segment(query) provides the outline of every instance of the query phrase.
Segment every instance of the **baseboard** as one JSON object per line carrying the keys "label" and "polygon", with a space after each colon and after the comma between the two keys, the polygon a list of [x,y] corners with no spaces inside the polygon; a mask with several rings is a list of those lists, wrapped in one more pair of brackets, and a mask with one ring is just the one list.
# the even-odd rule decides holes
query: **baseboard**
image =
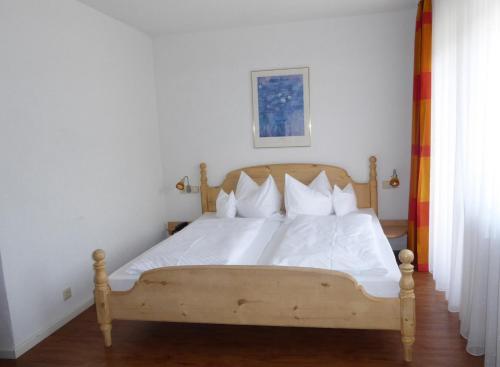
{"label": "baseboard", "polygon": [[[36,332],[30,337],[24,341],[14,346],[14,351],[5,351],[6,355],[10,355],[10,357],[7,356],[3,358],[8,358],[13,359],[18,358],[46,338],[80,314],[91,306],[94,302],[93,296],[83,303],[72,312],[66,316],[61,319],[57,321],[52,325],[47,328],[40,330]],[[2,356],[0,353],[0,357]]]}
{"label": "baseboard", "polygon": [[0,359],[15,359],[15,351],[13,350],[0,350]]}

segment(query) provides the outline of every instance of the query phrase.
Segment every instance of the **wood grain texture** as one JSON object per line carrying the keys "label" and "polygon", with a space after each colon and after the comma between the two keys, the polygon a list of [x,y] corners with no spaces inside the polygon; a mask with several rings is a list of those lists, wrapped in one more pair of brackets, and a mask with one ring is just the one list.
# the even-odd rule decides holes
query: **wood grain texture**
{"label": "wood grain texture", "polygon": [[200,166],[200,193],[201,201],[202,213],[204,213],[208,211],[208,195],[211,190],[210,191],[208,185],[207,170],[207,166],[205,163],[201,163]]}
{"label": "wood grain texture", "polygon": [[465,340],[459,336],[459,322],[457,314],[448,312],[444,294],[436,291],[432,276],[428,273],[416,273],[414,277],[416,284],[416,316],[419,321],[416,328],[416,341],[414,345],[414,362],[404,363],[399,333],[394,331],[355,330],[333,329],[219,325],[121,321],[114,321],[114,333],[113,348],[104,348],[101,334],[95,323],[95,307],[90,308],[15,361],[0,360],[0,367],[47,367],[51,366],[100,367],[106,366],[135,367],[141,366],[160,367],[182,366],[199,367],[215,366],[220,367],[317,367],[330,366],[353,367],[400,367],[404,366],[431,367],[481,367],[485,364],[483,358],[470,356],[465,351]]}
{"label": "wood grain texture", "polygon": [[[98,323],[103,333],[105,346],[111,346],[111,319],[247,325],[394,330],[401,330],[405,361],[411,361],[415,322],[415,304],[412,261],[414,255],[408,250],[403,250],[400,254],[402,275],[400,298],[378,298],[367,295],[355,279],[344,273],[319,269],[270,266],[193,266],[160,268],[144,272],[131,290],[124,292],[110,292],[104,265],[104,251],[97,250],[93,253],[95,274],[95,295]],[[343,187],[350,183],[354,186],[360,208],[371,207],[378,212],[376,158],[370,157],[370,181],[364,184],[354,182],[344,169],[334,166],[314,164],[280,164],[250,167],[229,172],[220,188],[208,187],[207,168],[205,163],[200,164],[202,212],[215,211],[216,196],[221,188],[228,192],[235,189],[242,169],[259,184],[272,174],[279,189],[283,194],[285,174],[289,174],[307,185],[323,170],[332,184]]]}
{"label": "wood grain texture", "polygon": [[95,250],[93,254],[95,276],[94,281],[95,285],[94,294],[94,298],[96,307],[97,319],[100,329],[103,334],[105,346],[109,347],[112,343],[111,336],[111,331],[112,327],[111,322],[112,321],[111,317],[109,297],[111,292],[108,282],[108,277],[105,268],[105,254],[103,250]]}
{"label": "wood grain texture", "polygon": [[413,267],[412,263],[414,259],[414,254],[409,250],[405,249],[399,252],[399,259],[401,262],[400,269],[402,274],[400,281],[400,292],[401,314],[401,332],[404,351],[404,358],[407,362],[412,361],[412,350],[415,339],[416,310],[415,309],[415,296],[414,289],[415,285],[413,277]]}
{"label": "wood grain texture", "polygon": [[354,278],[344,273],[321,269],[273,266],[188,266],[159,268],[144,272],[131,290],[124,292],[110,291],[105,270],[104,251],[97,250],[93,252],[95,275],[95,297],[98,323],[103,334],[105,347],[111,346],[111,323],[112,319],[198,323],[335,328],[401,330],[405,361],[412,361],[412,346],[414,342],[415,310],[414,284],[412,279],[413,267],[413,252],[404,249],[400,254],[402,276],[400,298],[379,298],[368,295]]}
{"label": "wood grain texture", "polygon": [[377,169],[377,160],[375,156],[371,156],[369,159],[370,163],[370,170],[369,181],[368,186],[369,184],[370,198],[370,207],[374,210],[378,217],[378,196]]}
{"label": "wood grain texture", "polygon": [[408,230],[408,220],[380,220],[381,225],[386,236],[389,239],[402,237],[407,234]]}
{"label": "wood grain texture", "polygon": [[235,191],[241,171],[247,173],[253,180],[259,184],[263,183],[270,174],[274,179],[280,192],[283,194],[284,190],[284,182],[286,172],[304,184],[309,184],[321,171],[325,171],[332,186],[335,184],[342,188],[351,183],[355,191],[359,208],[373,208],[378,215],[378,210],[376,157],[372,156],[369,160],[369,183],[362,183],[354,182],[345,169],[335,166],[320,164],[274,164],[264,165],[242,168],[229,172],[220,186],[208,186],[207,167],[205,163],[200,163],[200,184],[202,212],[215,212],[216,208],[215,204],[219,192],[221,188],[226,192]]}
{"label": "wood grain texture", "polygon": [[183,266],[156,269],[143,273],[133,289],[127,292],[110,292],[109,299],[112,318],[118,319],[223,324],[309,327],[399,330],[401,322],[399,310],[401,301],[397,298],[378,298],[367,295],[354,279],[345,273],[319,269],[265,266]]}

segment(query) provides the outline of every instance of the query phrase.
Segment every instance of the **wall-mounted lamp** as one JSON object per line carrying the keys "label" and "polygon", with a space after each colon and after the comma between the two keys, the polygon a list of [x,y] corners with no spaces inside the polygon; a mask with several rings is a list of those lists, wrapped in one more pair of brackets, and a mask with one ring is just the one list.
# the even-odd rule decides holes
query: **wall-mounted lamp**
{"label": "wall-mounted lamp", "polygon": [[389,182],[389,185],[394,188],[395,188],[399,187],[400,183],[396,170],[394,168],[392,176]]}
{"label": "wall-mounted lamp", "polygon": [[188,176],[184,176],[176,185],[176,189],[177,189],[180,191],[188,193],[191,193],[192,189],[190,184],[189,182],[189,178]]}

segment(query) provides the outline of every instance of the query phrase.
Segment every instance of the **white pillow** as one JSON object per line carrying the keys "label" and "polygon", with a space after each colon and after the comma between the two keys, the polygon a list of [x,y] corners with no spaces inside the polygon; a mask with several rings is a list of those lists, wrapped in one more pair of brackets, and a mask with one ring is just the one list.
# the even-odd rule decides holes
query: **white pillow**
{"label": "white pillow", "polygon": [[332,193],[332,188],[328,178],[325,171],[323,169],[318,175],[309,185],[310,188],[325,194],[326,195],[331,195]]}
{"label": "white pillow", "polygon": [[342,190],[336,185],[334,186],[333,193],[333,207],[336,215],[343,216],[347,214],[358,210],[357,205],[357,201],[355,193],[353,188],[350,183]]}
{"label": "white pillow", "polygon": [[216,216],[219,218],[233,218],[236,216],[237,208],[236,203],[236,199],[233,191],[231,191],[229,195],[223,190],[221,189],[216,200]]}
{"label": "white pillow", "polygon": [[237,184],[235,196],[237,203],[237,211],[239,216],[253,218],[263,218],[268,217],[280,211],[281,205],[281,195],[272,176],[270,174],[265,182],[260,186],[251,179],[245,172],[241,171],[241,173]]}
{"label": "white pillow", "polygon": [[324,216],[332,214],[332,202],[331,187],[325,172],[323,171],[307,186],[305,185],[288,174],[285,175],[285,205],[287,217],[294,218],[298,215],[313,215]]}

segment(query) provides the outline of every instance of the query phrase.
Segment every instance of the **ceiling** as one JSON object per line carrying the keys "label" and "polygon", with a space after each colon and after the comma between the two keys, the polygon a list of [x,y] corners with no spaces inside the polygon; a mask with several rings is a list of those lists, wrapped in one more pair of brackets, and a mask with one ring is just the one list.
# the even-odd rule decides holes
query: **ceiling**
{"label": "ceiling", "polygon": [[82,2],[112,17],[122,21],[153,36],[164,34],[201,31],[208,30],[290,22],[313,19],[398,10],[416,7],[417,0],[79,0]]}

